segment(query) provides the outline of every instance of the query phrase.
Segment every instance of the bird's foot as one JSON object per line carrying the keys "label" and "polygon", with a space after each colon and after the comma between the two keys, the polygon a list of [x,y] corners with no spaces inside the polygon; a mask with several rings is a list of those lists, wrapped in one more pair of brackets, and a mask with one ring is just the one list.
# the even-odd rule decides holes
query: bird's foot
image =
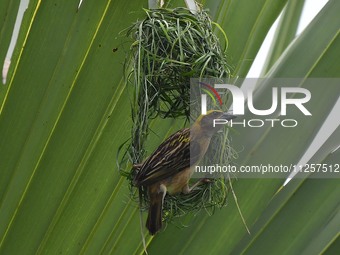
{"label": "bird's foot", "polygon": [[212,183],[215,182],[215,179],[211,178],[202,178],[201,181],[202,184]]}

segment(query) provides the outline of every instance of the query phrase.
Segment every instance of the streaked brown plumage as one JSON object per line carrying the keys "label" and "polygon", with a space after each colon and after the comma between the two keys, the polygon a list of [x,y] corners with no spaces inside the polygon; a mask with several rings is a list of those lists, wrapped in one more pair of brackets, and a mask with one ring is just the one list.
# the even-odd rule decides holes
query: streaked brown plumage
{"label": "streaked brown plumage", "polygon": [[216,131],[220,129],[222,125],[213,128],[213,119],[223,119],[230,120],[236,116],[213,110],[208,112],[197,119],[191,128],[185,128],[180,130],[173,134],[168,138],[138,167],[138,171],[134,179],[134,185],[137,187],[147,187],[150,201],[148,216],[146,226],[152,236],[162,228],[162,207],[164,198],[167,193],[171,195],[176,194],[181,192],[188,193],[201,182],[198,182],[189,188],[188,183],[194,170],[193,166],[199,162],[205,154],[209,146],[211,138]]}

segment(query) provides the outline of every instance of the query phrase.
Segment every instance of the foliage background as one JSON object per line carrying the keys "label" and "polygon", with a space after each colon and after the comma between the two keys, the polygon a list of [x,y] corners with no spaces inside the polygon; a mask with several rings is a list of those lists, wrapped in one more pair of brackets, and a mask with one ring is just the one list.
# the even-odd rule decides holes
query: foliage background
{"label": "foliage background", "polygon": [[[116,153],[118,148],[130,135],[130,104],[123,73],[123,65],[130,43],[120,32],[143,15],[142,7],[147,7],[145,2],[136,1],[85,0],[78,11],[78,0],[45,1],[31,0],[23,21],[6,84],[0,90],[0,254],[133,254],[142,252],[138,208],[128,200],[127,184],[116,170]],[[339,202],[340,188],[338,179],[295,179],[276,194],[284,180],[242,179],[233,185],[252,235],[247,234],[233,200],[229,201],[229,206],[209,217],[203,212],[195,217],[185,229],[170,224],[165,231],[153,238],[146,236],[149,254],[279,254],[333,254],[340,249],[339,235],[340,223]],[[304,0],[260,0],[256,1],[206,0],[202,4],[211,10],[211,15],[225,30],[229,39],[229,55],[237,76],[245,77],[271,25],[286,6],[265,72],[267,77],[296,77],[300,78],[339,77],[340,58],[339,23],[340,1],[331,0],[298,38],[294,38],[298,20]],[[238,160],[240,164],[255,164],[269,158],[279,161],[296,162],[311,142],[339,96],[340,89],[321,86],[311,93],[320,96],[319,104],[312,106],[314,120],[302,131],[294,133],[282,130],[278,133],[270,130],[246,130],[234,139],[234,143],[245,147]],[[10,40],[19,1],[3,0],[0,4],[0,61],[3,62]],[[339,162],[340,151],[330,154],[340,143],[340,132],[338,127],[314,158],[314,162]],[[157,127],[157,134],[152,135],[149,144],[150,151],[179,126],[172,120],[154,120],[151,125]],[[261,104],[269,96],[259,91],[255,103]],[[170,6],[183,6],[183,1],[171,1]]]}

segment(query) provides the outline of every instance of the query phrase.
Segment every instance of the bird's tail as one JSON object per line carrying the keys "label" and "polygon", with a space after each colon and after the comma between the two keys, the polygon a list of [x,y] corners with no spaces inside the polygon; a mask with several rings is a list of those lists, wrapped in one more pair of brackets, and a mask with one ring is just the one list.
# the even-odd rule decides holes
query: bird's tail
{"label": "bird's tail", "polygon": [[154,192],[157,194],[152,194],[152,197],[150,197],[150,203],[147,220],[146,222],[146,226],[149,231],[150,234],[153,235],[159,231],[162,227],[162,214],[163,196],[163,192]]}

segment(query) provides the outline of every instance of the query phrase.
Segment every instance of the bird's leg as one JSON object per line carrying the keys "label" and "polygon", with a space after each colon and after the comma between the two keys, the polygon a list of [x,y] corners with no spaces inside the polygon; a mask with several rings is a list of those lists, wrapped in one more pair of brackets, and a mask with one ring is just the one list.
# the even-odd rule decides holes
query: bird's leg
{"label": "bird's leg", "polygon": [[133,164],[132,169],[135,171],[139,171],[143,164],[144,163],[140,163],[138,164]]}
{"label": "bird's leg", "polygon": [[198,186],[202,184],[209,183],[215,181],[212,179],[206,178],[202,178],[194,184],[193,184],[190,188],[188,184],[184,187],[182,191],[184,194],[188,194],[189,193]]}
{"label": "bird's leg", "polygon": [[163,193],[162,201],[162,205],[163,205],[165,196],[166,196],[167,190],[166,186],[163,184],[161,184],[159,188],[159,192],[162,193]]}

